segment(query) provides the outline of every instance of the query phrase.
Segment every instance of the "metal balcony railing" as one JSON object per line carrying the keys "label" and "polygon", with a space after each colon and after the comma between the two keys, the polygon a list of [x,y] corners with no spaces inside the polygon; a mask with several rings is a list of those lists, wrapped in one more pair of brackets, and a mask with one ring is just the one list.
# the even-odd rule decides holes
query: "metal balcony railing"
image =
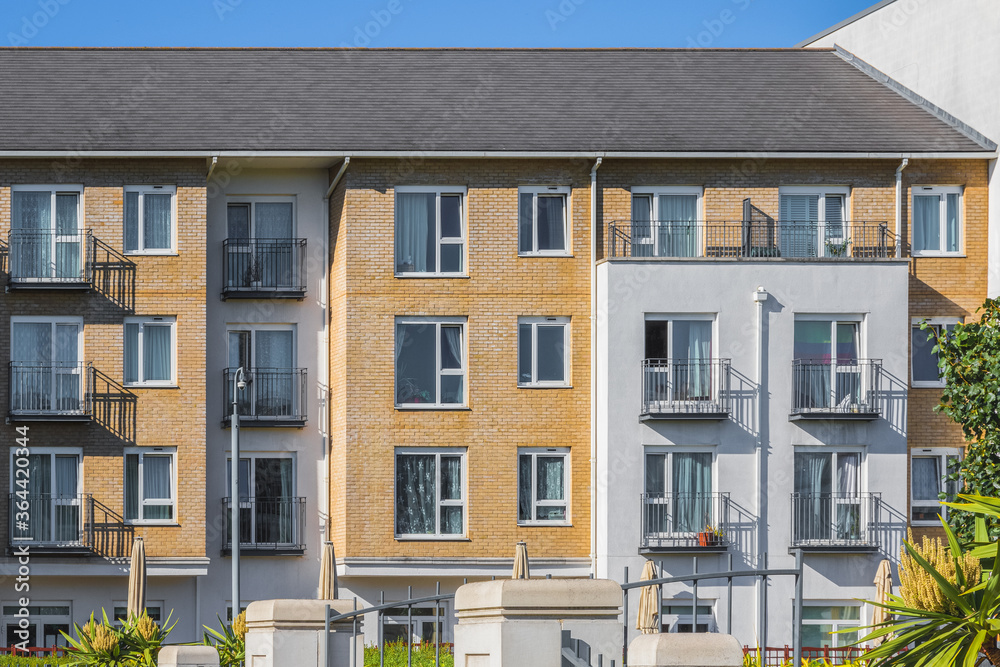
{"label": "metal balcony railing", "polygon": [[[731,541],[730,497],[729,493],[641,493],[642,521],[641,549],[726,549]],[[717,530],[721,535],[716,534],[713,529]]]}
{"label": "metal balcony railing", "polygon": [[793,547],[826,547],[876,549],[880,546],[880,537],[877,529],[880,524],[882,507],[880,494],[864,492],[848,493],[792,493],[791,498],[791,541]]}
{"label": "metal balcony railing", "polygon": [[10,416],[15,417],[41,419],[62,419],[77,420],[88,419],[92,416],[94,373],[92,365],[88,362],[31,362],[11,361],[9,365],[9,378]]}
{"label": "metal balcony railing", "polygon": [[643,388],[641,416],[668,418],[672,415],[678,417],[705,415],[724,417],[731,412],[731,399],[730,386],[731,368],[729,359],[692,360],[686,359],[645,359],[642,363]]}
{"label": "metal balcony railing", "polygon": [[847,261],[895,257],[896,240],[887,223],[860,221],[826,222],[784,220],[742,221],[613,221],[607,224],[605,238],[605,256],[611,258],[718,258],[747,260],[771,258],[809,259],[814,258]]}
{"label": "metal balcony railing", "polygon": [[[301,426],[306,422],[306,387],[307,375],[305,369],[249,368],[245,370],[246,388],[242,390],[237,389],[238,399],[238,413],[242,421],[255,422],[255,425],[269,425],[280,426],[284,425]],[[231,417],[233,397],[233,375],[236,369],[226,369],[224,373],[225,411],[223,418],[227,424]]]}
{"label": "metal balcony railing", "polygon": [[306,239],[237,238],[224,240],[223,245],[224,262],[223,296],[227,298],[256,298],[261,296],[299,298],[304,297],[306,289],[305,262]]}
{"label": "metal balcony railing", "polygon": [[[251,550],[284,551],[302,551],[306,548],[304,543],[305,529],[305,497],[284,497],[280,498],[242,498],[239,503],[240,527],[240,548]],[[232,511],[231,497],[224,497],[222,503],[226,526],[224,537],[223,551],[230,551],[232,547],[231,515]]]}
{"label": "metal balcony railing", "polygon": [[819,361],[795,359],[793,363],[792,401],[791,416],[806,417],[874,419],[880,414],[879,400],[881,384],[881,359],[855,359]]}
{"label": "metal balcony railing", "polygon": [[9,250],[10,282],[12,286],[26,287],[37,286],[87,287],[92,281],[94,246],[94,238],[89,230],[66,233],[50,230],[13,229],[8,236]]}
{"label": "metal balcony railing", "polygon": [[43,494],[27,494],[14,492],[9,494],[8,507],[9,546],[25,545],[57,549],[88,549],[93,543],[93,500],[89,494],[67,495]]}

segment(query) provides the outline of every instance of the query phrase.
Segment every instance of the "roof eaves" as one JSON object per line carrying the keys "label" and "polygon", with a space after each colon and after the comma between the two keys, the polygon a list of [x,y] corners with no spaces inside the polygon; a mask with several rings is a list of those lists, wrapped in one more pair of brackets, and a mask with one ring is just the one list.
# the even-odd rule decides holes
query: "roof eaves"
{"label": "roof eaves", "polygon": [[803,48],[844,27],[871,14],[880,9],[896,1],[897,0],[880,0],[879,2],[822,31],[795,45],[795,48]]}
{"label": "roof eaves", "polygon": [[967,124],[942,109],[907,87],[840,46],[836,44],[835,53],[856,68],[895,92],[911,103],[923,109],[982,147],[988,151],[997,151],[998,144]]}

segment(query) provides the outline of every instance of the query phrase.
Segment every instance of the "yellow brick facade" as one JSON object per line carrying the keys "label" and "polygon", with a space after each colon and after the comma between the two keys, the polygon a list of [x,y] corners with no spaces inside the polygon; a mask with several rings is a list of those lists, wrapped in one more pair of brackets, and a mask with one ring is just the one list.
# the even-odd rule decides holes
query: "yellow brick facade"
{"label": "yellow brick facade", "polygon": [[[117,556],[129,554],[132,534],[143,536],[148,557],[203,557],[205,553],[205,343],[206,199],[204,162],[198,159],[111,160],[54,159],[0,161],[0,236],[6,238],[11,226],[11,185],[59,185],[83,187],[80,228],[91,231],[99,243],[95,259],[102,266],[95,272],[96,288],[88,291],[18,290],[1,295],[0,310],[0,355],[9,358],[11,316],[77,316],[83,319],[83,360],[92,363],[96,373],[93,421],[88,423],[30,422],[30,445],[36,447],[82,447],[82,492],[94,496],[98,523],[121,524],[124,501],[124,447],[177,447],[177,526],[127,526],[96,545],[98,555]],[[124,388],[124,318],[131,316],[176,316],[176,388]],[[167,185],[176,187],[176,256],[123,255],[123,187],[137,185]],[[9,405],[6,363],[0,388],[0,405],[5,413]],[[0,442],[12,447],[16,433],[10,424]],[[3,465],[0,486],[9,488],[9,465]],[[6,532],[7,494],[3,494],[2,523]]]}

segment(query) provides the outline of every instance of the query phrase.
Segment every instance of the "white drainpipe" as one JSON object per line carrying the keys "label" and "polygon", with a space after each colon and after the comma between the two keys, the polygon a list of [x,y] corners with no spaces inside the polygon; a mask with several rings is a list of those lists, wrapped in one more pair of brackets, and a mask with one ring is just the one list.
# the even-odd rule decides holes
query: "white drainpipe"
{"label": "white drainpipe", "polygon": [[[758,286],[752,296],[756,304],[757,323],[756,332],[756,382],[758,387],[756,400],[757,416],[757,437],[756,460],[758,484],[757,511],[758,518],[757,535],[757,547],[758,551],[756,567],[762,569],[765,539],[767,528],[766,444],[762,438],[763,408],[763,398],[765,391],[762,383],[764,366],[763,332],[764,322],[763,307],[769,296],[763,286]],[[757,628],[763,628],[766,621],[763,617],[763,602],[767,587],[762,587],[759,581],[755,581],[757,589]],[[758,637],[759,641],[766,641],[766,637]]]}
{"label": "white drainpipe", "polygon": [[591,408],[591,454],[590,458],[591,476],[591,571],[597,579],[597,477],[597,400],[596,393],[597,383],[596,379],[597,361],[597,285],[596,263],[597,247],[597,226],[598,222],[597,211],[597,172],[604,158],[598,157],[590,172],[591,207],[591,251],[590,260],[591,282],[591,361],[590,384]]}
{"label": "white drainpipe", "polygon": [[903,203],[902,180],[902,172],[908,165],[908,158],[904,158],[895,172],[895,185],[896,189],[895,194],[896,199],[895,204],[895,224],[896,246],[895,258],[900,258],[903,241],[902,236],[902,207]]}

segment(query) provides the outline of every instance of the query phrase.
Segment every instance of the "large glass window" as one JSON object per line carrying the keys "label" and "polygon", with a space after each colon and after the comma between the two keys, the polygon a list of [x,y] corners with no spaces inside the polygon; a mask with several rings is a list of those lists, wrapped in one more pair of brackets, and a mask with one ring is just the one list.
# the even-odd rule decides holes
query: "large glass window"
{"label": "large glass window", "polygon": [[172,317],[130,317],[125,319],[124,369],[124,380],[126,385],[169,386],[175,385],[174,372],[175,327],[176,319]]}
{"label": "large glass window", "polygon": [[857,452],[794,452],[793,539],[798,542],[812,540],[825,542],[838,540],[855,541],[862,538],[863,518],[860,488],[861,474],[861,454]]}
{"label": "large glass window", "polygon": [[82,318],[71,317],[38,319],[14,316],[11,325],[10,375],[11,409],[15,412],[50,413],[81,412],[84,408],[84,365],[82,359]]}
{"label": "large glass window", "polygon": [[712,331],[713,323],[711,318],[658,317],[648,316],[645,322],[645,349],[644,384],[647,402],[654,404],[661,402],[686,401],[704,401],[713,399]]}
{"label": "large glass window", "polygon": [[556,317],[529,318],[525,317],[518,320],[518,384],[522,386],[565,386],[569,384],[569,318]]}
{"label": "large glass window", "polygon": [[129,186],[124,189],[124,217],[125,221],[124,240],[125,253],[140,254],[166,254],[174,252],[174,196],[177,188],[170,186]]}
{"label": "large glass window", "polygon": [[396,451],[395,492],[395,531],[397,536],[462,536],[465,531],[465,451],[456,449],[413,449]]}
{"label": "large glass window", "polygon": [[817,188],[810,186],[782,187],[780,194],[779,247],[782,257],[840,256],[847,252],[848,231],[845,226],[848,195],[847,188]]}
{"label": "large glass window", "polygon": [[932,332],[938,335],[950,333],[959,321],[957,318],[926,318],[928,325],[927,330],[921,328],[920,323],[925,320],[914,318],[911,330],[911,382],[913,387],[943,387],[946,382],[939,376],[938,355],[934,350],[936,342]]}
{"label": "large glass window", "polygon": [[851,630],[861,626],[861,607],[856,604],[848,604],[831,606],[805,603],[803,607],[803,612],[801,636],[802,646],[812,648],[845,647],[857,642],[860,637],[859,632],[840,632],[846,630]]}
{"label": "large glass window", "polygon": [[11,471],[12,512],[17,512],[17,519],[11,527],[11,540],[50,544],[82,544],[80,452],[67,449],[45,451],[40,448],[33,448],[27,456],[17,456],[15,448],[11,450],[12,460]]}
{"label": "large glass window", "polygon": [[722,518],[717,516],[713,496],[713,453],[704,451],[652,451],[645,454],[646,530],[648,534],[697,533],[703,531],[708,527],[717,527]]}
{"label": "large glass window", "polygon": [[801,409],[821,409],[846,408],[852,405],[859,405],[869,398],[863,391],[863,370],[859,362],[861,353],[860,320],[846,317],[841,319],[809,318],[796,318],[794,333],[794,407]]}
{"label": "large glass window", "polygon": [[568,472],[569,450],[552,448],[544,449],[519,449],[518,458],[518,524],[545,523],[562,523],[568,521]]}
{"label": "large glass window", "polygon": [[961,187],[913,186],[912,219],[912,256],[945,255],[956,255],[962,253]]}
{"label": "large glass window", "polygon": [[80,204],[82,190],[74,187],[64,188],[60,187],[14,186],[11,193],[11,232],[9,252],[11,277],[16,279],[33,280],[79,279],[83,277],[82,269],[86,251],[84,234],[80,228],[81,213]]}
{"label": "large glass window", "polygon": [[297,286],[296,245],[293,241],[294,229],[294,200],[287,198],[240,198],[240,201],[230,201],[227,206],[226,281],[229,288],[271,289]]}
{"label": "large glass window", "polygon": [[633,188],[632,205],[632,256],[663,257],[694,257],[702,254],[699,239],[698,214],[701,188],[674,188],[645,191]]}
{"label": "large glass window", "polygon": [[[251,417],[290,417],[298,415],[297,379],[299,375],[295,365],[295,329],[289,326],[271,326],[249,327],[234,325],[228,332],[228,365],[230,372],[243,367],[247,381],[246,389],[238,391],[240,415]],[[231,406],[233,389],[231,381],[227,387],[227,395]]]}
{"label": "large glass window", "polygon": [[569,253],[568,236],[568,200],[570,188],[551,186],[549,187],[523,187],[519,189],[518,248],[521,255],[564,255]]}
{"label": "large glass window", "polygon": [[173,523],[176,515],[175,451],[161,448],[149,448],[153,451],[137,448],[130,448],[125,451],[125,519],[137,523]]}
{"label": "large glass window", "polygon": [[465,318],[447,318],[436,320],[417,318],[397,318],[395,342],[396,406],[416,406],[421,407],[460,406],[465,404],[465,386],[466,360],[464,330]]}
{"label": "large glass window", "polygon": [[947,507],[941,504],[940,495],[945,494],[947,498],[953,499],[959,491],[957,480],[948,479],[949,474],[954,472],[961,457],[961,450],[956,448],[925,448],[911,451],[911,521],[915,524],[939,525],[939,515],[947,517]]}
{"label": "large glass window", "polygon": [[[298,543],[296,532],[296,500],[294,492],[294,459],[288,456],[282,457],[271,454],[252,454],[240,460],[239,472],[240,510],[240,544],[273,545]],[[227,490],[231,488],[232,458],[227,461]]]}
{"label": "large glass window", "polygon": [[395,271],[397,275],[416,274],[464,274],[464,188],[425,189],[399,187],[396,191],[395,230]]}

